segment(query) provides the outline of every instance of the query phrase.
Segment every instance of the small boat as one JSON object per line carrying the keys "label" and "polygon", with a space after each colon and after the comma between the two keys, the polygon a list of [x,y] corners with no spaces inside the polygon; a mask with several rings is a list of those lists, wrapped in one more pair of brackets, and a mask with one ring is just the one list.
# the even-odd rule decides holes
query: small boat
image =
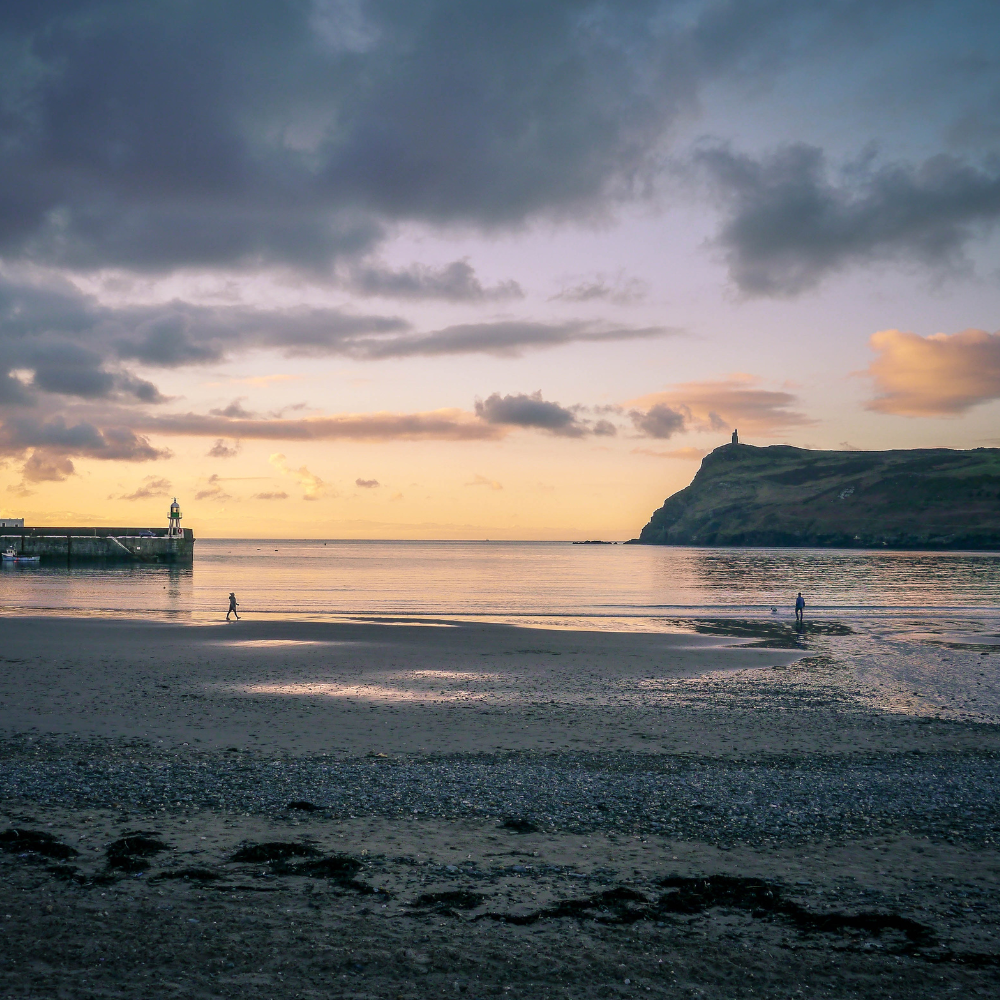
{"label": "small boat", "polygon": [[2,553],[2,563],[29,564],[36,564],[40,563],[40,556],[30,556],[19,554],[12,548],[9,548]]}

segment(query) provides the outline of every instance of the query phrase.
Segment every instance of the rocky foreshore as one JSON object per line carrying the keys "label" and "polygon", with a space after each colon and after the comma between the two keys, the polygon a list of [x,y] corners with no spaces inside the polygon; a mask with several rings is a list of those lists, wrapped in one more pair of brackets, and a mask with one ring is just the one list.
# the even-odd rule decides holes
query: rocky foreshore
{"label": "rocky foreshore", "polygon": [[755,845],[900,834],[981,845],[1000,843],[1000,754],[996,748],[844,756],[761,754],[753,761],[679,755],[584,752],[369,756],[362,757],[294,756],[274,758],[238,751],[160,750],[134,742],[97,742],[21,737],[0,744],[0,797],[4,801],[72,808],[116,810],[137,816],[205,810],[268,816],[286,812],[289,802],[336,820],[363,818],[499,821],[514,819],[551,834],[611,831],[697,840],[720,847],[739,842]]}

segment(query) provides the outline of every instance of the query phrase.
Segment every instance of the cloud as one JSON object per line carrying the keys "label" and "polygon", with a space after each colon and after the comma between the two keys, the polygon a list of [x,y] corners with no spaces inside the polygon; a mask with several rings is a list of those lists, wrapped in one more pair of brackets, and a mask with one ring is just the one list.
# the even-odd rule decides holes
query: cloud
{"label": "cloud", "polygon": [[504,489],[502,485],[499,481],[492,480],[477,473],[472,480],[463,484],[466,486],[482,486],[494,491],[500,491]]}
{"label": "cloud", "polygon": [[382,412],[293,419],[265,418],[250,420],[192,413],[159,415],[135,414],[132,419],[135,426],[148,433],[188,436],[229,437],[243,439],[276,440],[351,440],[364,441],[415,440],[445,440],[456,441],[495,440],[504,436],[504,428],[485,423],[466,411],[448,408],[429,412],[407,413]]}
{"label": "cloud", "polygon": [[[159,404],[166,401],[155,385],[122,367],[129,361],[163,369],[215,363],[251,350],[279,350],[289,356],[342,356],[365,360],[483,353],[512,358],[527,349],[551,348],[576,343],[612,342],[660,337],[675,332],[665,328],[617,326],[594,320],[549,322],[510,320],[465,324],[414,333],[409,322],[399,317],[354,314],[330,308],[255,309],[242,306],[201,306],[177,301],[152,305],[107,306],[64,280],[13,281],[0,275],[0,403],[23,405],[34,403],[39,392],[91,400],[103,399],[141,404]],[[250,417],[239,398],[217,413]]]}
{"label": "cloud", "polygon": [[146,461],[170,456],[169,450],[156,448],[143,436],[124,426],[112,426],[101,428],[86,420],[70,425],[63,416],[58,415],[49,420],[42,420],[30,415],[14,414],[6,417],[0,426],[0,454],[17,455],[30,448],[42,450],[47,454],[75,455],[105,460]]}
{"label": "cloud", "polygon": [[632,449],[632,454],[644,455],[649,457],[677,459],[688,461],[700,461],[707,453],[704,449],[700,449],[692,447],[685,447],[660,451],[641,447]]}
{"label": "cloud", "polygon": [[355,485],[360,488],[369,489],[379,488],[380,484],[379,481],[375,479],[367,479],[357,478],[355,481]]}
{"label": "cloud", "polygon": [[273,453],[269,458],[270,463],[283,475],[292,477],[303,490],[303,499],[309,501],[315,501],[332,494],[328,486],[321,478],[310,472],[304,464],[297,469],[293,469],[288,466],[285,455],[278,453]]}
{"label": "cloud", "polygon": [[253,419],[257,417],[256,413],[248,411],[242,406],[242,400],[246,397],[241,397],[228,404],[225,408],[217,409],[210,409],[209,413],[216,416],[221,416],[234,419]]}
{"label": "cloud", "polygon": [[682,432],[685,428],[685,415],[664,403],[655,403],[645,411],[630,411],[630,416],[636,429],[645,436],[662,439],[666,439],[677,433]]}
{"label": "cloud", "polygon": [[159,367],[175,367],[218,362],[235,352],[256,349],[277,349],[289,356],[362,353],[370,339],[409,329],[409,323],[397,317],[352,314],[337,309],[304,307],[274,310],[256,309],[240,306],[198,306],[176,301],[163,305],[144,306],[100,307],[98,311],[108,350],[119,358]]}
{"label": "cloud", "polygon": [[475,414],[488,424],[540,429],[559,435],[577,437],[584,435],[588,431],[577,419],[577,414],[572,410],[542,399],[541,391],[530,394],[515,394],[503,396],[495,392],[484,400],[477,400],[475,404]]}
{"label": "cloud", "polygon": [[64,456],[43,451],[34,451],[25,461],[22,471],[23,478],[26,482],[61,481],[74,474],[75,468],[73,462]]}
{"label": "cloud", "polygon": [[927,337],[889,328],[873,335],[869,343],[877,355],[866,372],[874,381],[877,396],[866,404],[866,408],[882,413],[909,416],[956,416],[979,404],[1000,398],[1000,334],[972,328],[952,335],[940,333]]}
{"label": "cloud", "polygon": [[283,492],[261,492],[252,495],[251,499],[263,500],[267,501],[288,499],[289,495],[287,493],[282,491]]}
{"label": "cloud", "polygon": [[503,357],[519,357],[525,348],[551,348],[573,343],[597,343],[656,338],[673,334],[678,331],[662,327],[641,327],[615,326],[596,321],[571,321],[550,323],[517,320],[455,325],[427,333],[401,336],[352,338],[343,342],[341,352],[359,359],[374,359],[483,353]]}
{"label": "cloud", "polygon": [[963,262],[963,247],[1000,217],[1000,168],[974,166],[948,155],[936,155],[919,164],[874,165],[871,159],[849,165],[833,177],[822,149],[797,143],[759,160],[721,146],[700,150],[695,159],[713,180],[729,211],[717,240],[725,254],[732,279],[745,294],[768,296],[793,295],[817,286],[829,273],[863,262],[894,258],[918,261],[936,269],[952,268]]}
{"label": "cloud", "polygon": [[234,499],[221,485],[221,480],[218,474],[212,474],[207,481],[207,485],[196,493],[194,499],[197,501],[205,501],[205,500],[222,502]]}
{"label": "cloud", "polygon": [[228,446],[223,438],[218,438],[207,453],[207,457],[220,458],[227,458],[234,457],[241,449],[241,445],[239,441],[235,441]]}
{"label": "cloud", "polygon": [[737,428],[749,434],[768,435],[791,427],[808,425],[815,422],[793,408],[799,399],[789,392],[763,389],[759,387],[760,379],[747,375],[735,375],[723,380],[682,383],[662,392],[650,394],[633,401],[634,411],[629,413],[637,430],[647,436],[665,438],[682,430],[721,433]]}
{"label": "cloud", "polygon": [[[259,388],[267,387],[273,383],[299,380],[303,376],[290,374],[270,374],[272,375],[254,376],[229,380],[234,383],[249,385]],[[210,383],[214,385],[219,383]]]}
{"label": "cloud", "polygon": [[621,305],[631,304],[642,300],[648,295],[649,287],[645,281],[635,278],[627,279],[621,273],[611,278],[601,274],[564,288],[556,294],[550,297],[550,301],[588,302],[602,300]]}
{"label": "cloud", "polygon": [[578,216],[643,191],[673,124],[694,106],[701,84],[767,61],[798,9],[780,0],[740,4],[711,1],[682,14],[660,0],[623,4],[453,0],[348,2],[130,5],[80,0],[70,4],[24,4],[4,21],[5,157],[0,213],[0,254],[84,269],[118,266],[139,270],[281,264],[322,270],[334,259],[368,254],[394,222],[416,219],[438,225],[513,226],[537,216]]}
{"label": "cloud", "polygon": [[171,485],[169,481],[163,478],[150,476],[144,478],[141,485],[136,488],[132,493],[108,498],[131,501],[135,501],[165,496],[169,495]]}
{"label": "cloud", "polygon": [[484,287],[467,260],[459,260],[437,268],[419,264],[400,270],[367,264],[353,267],[345,283],[354,294],[401,299],[439,299],[455,302],[474,302],[497,301],[524,298],[523,290],[516,281],[508,280],[491,287]]}
{"label": "cloud", "polygon": [[186,436],[200,436],[246,440],[325,440],[390,441],[400,440],[477,441],[500,440],[513,427],[538,429],[562,436],[581,437],[588,434],[607,436],[617,433],[617,427],[606,419],[593,423],[578,416],[579,407],[567,408],[542,399],[540,392],[502,396],[498,392],[475,403],[475,413],[452,408],[413,413],[395,413],[383,412],[310,417],[298,419],[228,417],[217,411],[206,414],[188,413],[160,414],[138,413],[130,416],[134,426],[145,433]]}

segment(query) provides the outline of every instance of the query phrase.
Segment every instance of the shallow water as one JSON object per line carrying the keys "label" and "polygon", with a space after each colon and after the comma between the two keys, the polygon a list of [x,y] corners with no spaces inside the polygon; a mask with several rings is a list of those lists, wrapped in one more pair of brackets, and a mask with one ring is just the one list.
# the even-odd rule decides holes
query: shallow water
{"label": "shallow water", "polygon": [[710,549],[615,545],[574,545],[569,543],[199,540],[192,569],[145,566],[4,567],[0,575],[0,609],[166,615],[199,618],[225,609],[227,593],[235,590],[243,613],[296,618],[361,615],[415,616],[564,623],[588,620],[597,628],[605,618],[615,629],[657,626],[662,619],[695,612],[734,615],[769,613],[772,606],[789,614],[796,591],[804,592],[811,614],[892,617],[930,609],[937,615],[996,611],[1000,606],[1000,553],[925,553],[792,549]]}
{"label": "shallow water", "polygon": [[[788,549],[713,549],[561,543],[199,540],[193,568],[147,566],[4,567],[0,575],[0,613],[149,617],[209,625],[224,618],[229,590],[235,591],[243,615],[273,619],[373,618],[428,623],[474,620],[546,627],[629,631],[713,629],[740,642],[756,636],[797,644],[812,655],[830,656],[850,668],[841,683],[856,697],[889,710],[995,721],[1000,713],[1000,554]],[[803,635],[792,631],[792,602],[799,589],[806,595],[809,630]]]}

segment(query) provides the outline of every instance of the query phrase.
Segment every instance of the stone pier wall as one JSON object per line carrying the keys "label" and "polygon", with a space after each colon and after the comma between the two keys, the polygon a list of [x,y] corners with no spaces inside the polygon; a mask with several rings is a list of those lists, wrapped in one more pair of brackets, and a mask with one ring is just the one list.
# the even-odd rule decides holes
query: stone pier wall
{"label": "stone pier wall", "polygon": [[166,529],[38,527],[20,529],[0,528],[0,550],[12,548],[20,554],[40,556],[43,564],[82,562],[149,563],[156,564],[193,564],[194,538],[192,529],[184,529],[183,538],[166,538]]}

